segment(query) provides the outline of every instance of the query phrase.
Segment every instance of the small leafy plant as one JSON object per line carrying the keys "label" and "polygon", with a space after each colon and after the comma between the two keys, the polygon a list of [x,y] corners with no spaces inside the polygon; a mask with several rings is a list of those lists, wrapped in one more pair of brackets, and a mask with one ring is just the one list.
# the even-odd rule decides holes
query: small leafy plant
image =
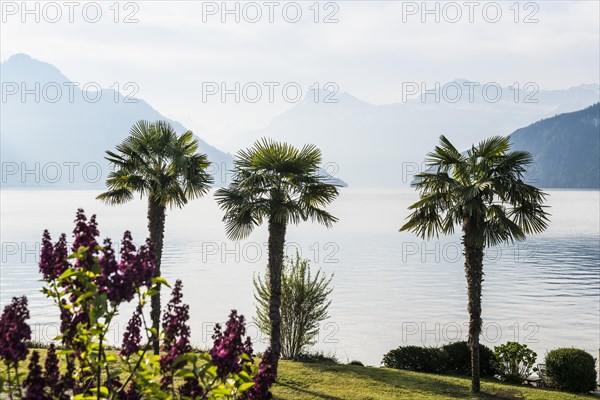
{"label": "small leafy plant", "polygon": [[[331,303],[328,296],[332,293],[331,281],[334,276],[326,277],[319,268],[315,274],[311,273],[309,261],[296,254],[295,258],[286,258],[283,267],[281,287],[281,356],[284,358],[297,360],[301,354],[306,352],[310,346],[314,345],[319,332],[319,324],[328,318],[328,309]],[[270,286],[267,279],[262,279],[259,275],[254,278],[256,309],[256,322],[260,331],[266,335],[270,335],[271,325],[269,316]]]}
{"label": "small leafy plant", "polygon": [[502,380],[511,383],[520,383],[534,371],[537,370],[534,366],[536,360],[537,354],[526,345],[515,342],[508,342],[502,345],[494,347],[494,363]]}

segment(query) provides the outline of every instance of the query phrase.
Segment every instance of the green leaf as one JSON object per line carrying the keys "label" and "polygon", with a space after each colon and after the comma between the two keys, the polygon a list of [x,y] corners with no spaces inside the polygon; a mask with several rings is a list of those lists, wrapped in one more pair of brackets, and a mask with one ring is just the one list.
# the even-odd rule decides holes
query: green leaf
{"label": "green leaf", "polygon": [[193,371],[189,369],[180,369],[182,370],[178,370],[174,375],[175,377],[188,378],[194,378],[196,377]]}
{"label": "green leaf", "polygon": [[152,278],[152,282],[153,284],[157,284],[158,283],[167,286],[168,288],[172,288],[171,287],[168,282],[165,278],[158,276],[160,277],[156,277]]}
{"label": "green leaf", "polygon": [[248,382],[252,381],[252,379],[246,371],[242,371],[238,373],[238,377],[242,379],[244,382]]}
{"label": "green leaf", "polygon": [[253,382],[247,382],[242,384],[238,387],[238,390],[241,392],[243,392],[247,390],[253,386],[254,386],[255,383]]}
{"label": "green leaf", "polygon": [[191,353],[186,353],[181,355],[174,360],[173,365],[176,366],[180,363],[186,362],[190,362],[192,363],[196,362],[197,358],[195,354]]}
{"label": "green leaf", "polygon": [[76,275],[80,273],[80,271],[76,270],[73,268],[69,268],[66,270],[58,277],[58,281],[61,281],[70,277]]}
{"label": "green leaf", "polygon": [[214,388],[211,391],[212,395],[221,396],[230,396],[232,395],[231,390],[221,386]]}
{"label": "green leaf", "polygon": [[94,296],[94,293],[92,292],[88,292],[84,294],[79,296],[76,300],[75,304],[79,304],[85,300]]}

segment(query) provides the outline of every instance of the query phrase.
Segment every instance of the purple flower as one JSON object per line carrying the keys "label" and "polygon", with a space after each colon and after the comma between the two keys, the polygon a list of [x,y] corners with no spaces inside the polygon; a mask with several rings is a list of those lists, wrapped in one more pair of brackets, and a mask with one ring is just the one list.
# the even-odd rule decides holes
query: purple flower
{"label": "purple flower", "polygon": [[214,342],[213,348],[209,352],[212,361],[217,367],[217,375],[222,378],[226,376],[230,373],[236,373],[240,372],[242,368],[240,356],[245,353],[251,357],[252,351],[252,346],[249,336],[244,343],[241,338],[245,335],[245,320],[242,315],[238,316],[236,311],[232,310],[224,332],[221,332],[221,326],[217,323],[215,327],[215,332],[213,336]]}
{"label": "purple flower", "polygon": [[154,272],[154,265],[153,261],[155,256],[149,241],[137,250],[133,242],[130,231],[126,231],[121,243],[120,260],[117,264],[110,239],[105,239],[103,253],[99,261],[101,269],[101,275],[98,280],[101,292],[106,293],[111,302],[131,301],[136,293],[137,288],[144,286],[150,286],[152,277]]}
{"label": "purple flower", "polygon": [[120,391],[118,397],[119,400],[139,400],[143,399],[141,394],[133,383],[130,383],[128,387],[123,391]]}
{"label": "purple flower", "polygon": [[43,235],[42,242],[42,246],[39,264],[39,270],[42,275],[44,280],[50,280],[55,278],[54,271],[54,248],[52,244],[50,235],[48,230],[44,230]]}
{"label": "purple flower", "polygon": [[140,349],[141,336],[141,332],[140,330],[142,323],[140,316],[142,311],[140,306],[138,306],[135,311],[128,323],[125,332],[123,336],[123,340],[120,352],[120,355],[124,357],[128,357],[133,354],[137,353]]}
{"label": "purple flower", "polygon": [[67,386],[65,386],[63,381],[61,378],[59,368],[59,362],[56,353],[56,349],[54,344],[50,344],[47,354],[44,367],[45,371],[44,377],[45,381],[49,384],[50,388],[50,393],[54,399],[65,399],[69,397],[64,393]]}
{"label": "purple flower", "polygon": [[[74,360],[73,355],[66,355],[66,361],[67,367],[65,372],[60,381],[61,388],[73,388],[76,384],[74,378],[75,368],[75,364]],[[63,392],[63,397],[69,398]]]}
{"label": "purple flower", "polygon": [[118,274],[120,277],[120,291],[121,298],[130,301],[135,294],[137,288],[143,286],[150,286],[154,268],[153,262],[154,256],[151,246],[141,246],[138,252],[133,242],[130,231],[126,231],[121,243],[120,260],[118,267]]}
{"label": "purple flower", "polygon": [[30,361],[28,374],[22,385],[26,390],[25,396],[22,398],[25,400],[50,400],[50,397],[46,395],[45,390],[46,382],[42,374],[42,369],[39,363],[39,354],[37,351],[33,351]]}
{"label": "purple flower", "polygon": [[196,378],[184,378],[184,384],[180,386],[179,390],[180,396],[194,399],[199,399],[204,398],[205,393],[204,389]]}
{"label": "purple flower", "polygon": [[167,306],[166,311],[163,316],[163,333],[164,337],[162,350],[163,354],[160,358],[161,371],[163,375],[161,382],[164,389],[173,383],[173,375],[176,370],[184,366],[185,363],[174,365],[178,357],[186,353],[191,352],[190,337],[190,328],[186,323],[189,318],[189,306],[186,304],[182,304],[182,281],[178,279],[172,292],[172,296]]}
{"label": "purple flower", "polygon": [[[95,215],[88,221],[82,209],[78,209],[76,216],[72,251],[77,253],[81,249],[86,249],[81,257],[77,257],[71,266],[68,257],[69,253],[66,241],[66,235],[62,234],[59,240],[53,248],[50,235],[47,230],[43,232],[42,247],[39,268],[44,280],[49,282],[55,280],[70,267],[79,270],[92,271],[100,275],[93,279],[98,286],[100,293],[105,293],[112,303],[118,303],[132,300],[138,288],[145,286],[150,286],[154,272],[154,265],[155,253],[149,240],[137,250],[134,244],[130,232],[126,231],[122,240],[119,263],[117,262],[111,239],[105,239],[103,247],[99,246],[96,238],[99,234],[97,227]],[[76,293],[87,290],[83,282],[77,278],[63,280],[61,285],[70,296],[69,301],[74,303],[77,298]]]}
{"label": "purple flower", "polygon": [[31,330],[29,326],[25,321],[30,317],[27,305],[27,298],[24,296],[19,298],[13,297],[11,304],[6,306],[0,318],[0,358],[10,363],[16,363],[25,359],[27,355],[28,351],[25,341],[30,340],[31,336]]}
{"label": "purple flower", "polygon": [[55,383],[59,381],[60,376],[59,367],[59,362],[56,353],[56,349],[54,344],[50,344],[47,354],[45,362],[45,377],[47,381]]}
{"label": "purple flower", "polygon": [[155,268],[154,261],[156,257],[156,252],[155,254],[154,247],[150,239],[146,239],[146,244],[141,246],[139,250],[138,257],[138,286],[144,285],[150,287],[153,276],[154,278]]}
{"label": "purple flower", "polygon": [[67,346],[71,344],[76,331],[76,326],[73,325],[73,314],[67,306],[67,301],[62,298],[60,308],[60,318],[61,322],[60,329],[62,336],[62,341],[65,346]]}
{"label": "purple flower", "polygon": [[76,225],[73,232],[74,236],[74,241],[72,247],[72,252],[77,252],[80,247],[85,247],[89,250],[85,254],[84,258],[76,260],[76,266],[86,269],[91,269],[94,263],[94,258],[97,254],[98,251],[96,238],[99,234],[96,221],[96,216],[93,214],[88,223],[83,209],[78,209],[75,221]]}
{"label": "purple flower", "polygon": [[66,235],[62,234],[56,244],[52,245],[50,234],[47,230],[43,231],[42,246],[39,264],[39,270],[45,281],[50,281],[59,277],[69,266],[67,259],[68,252],[66,242]]}
{"label": "purple flower", "polygon": [[53,276],[58,277],[69,268],[68,255],[68,248],[66,238],[66,236],[63,232],[54,247],[54,267]]}
{"label": "purple flower", "polygon": [[63,299],[61,301],[60,315],[61,323],[60,327],[63,345],[72,349],[78,351],[84,350],[85,345],[82,343],[77,343],[75,340],[75,336],[77,332],[77,326],[80,324],[87,328],[90,324],[88,310],[80,309],[74,313],[71,309],[69,309],[67,300]]}
{"label": "purple flower", "polygon": [[115,302],[119,301],[121,298],[122,278],[118,270],[118,264],[116,260],[111,240],[107,238],[104,242],[103,254],[100,256],[99,263],[101,270],[101,276],[98,278],[99,292],[106,293],[109,300]]}
{"label": "purple flower", "polygon": [[274,371],[273,356],[269,347],[264,353],[260,364],[258,373],[254,376],[253,380],[255,384],[246,392],[247,400],[268,400],[272,399],[272,394],[270,393],[270,389],[276,379],[276,375]]}

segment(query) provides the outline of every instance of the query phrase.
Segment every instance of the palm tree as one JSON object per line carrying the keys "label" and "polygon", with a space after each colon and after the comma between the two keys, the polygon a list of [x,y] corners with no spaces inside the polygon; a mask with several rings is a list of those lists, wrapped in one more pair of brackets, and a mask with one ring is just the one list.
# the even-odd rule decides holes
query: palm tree
{"label": "palm tree", "polygon": [[540,233],[546,229],[548,220],[543,204],[546,194],[534,186],[524,183],[522,179],[528,165],[532,163],[532,156],[526,151],[510,151],[509,138],[497,136],[483,141],[462,155],[445,136],[440,136],[440,144],[426,159],[427,171],[416,175],[416,186],[420,193],[420,199],[408,208],[412,211],[401,231],[412,231],[424,239],[444,234],[453,234],[457,225],[462,227],[466,275],[468,287],[469,337],[468,341],[471,352],[472,382],[472,392],[480,392],[479,357],[479,338],[481,330],[481,301],[484,248],[506,242],[525,239],[527,234]]}
{"label": "palm tree", "polygon": [[271,292],[269,301],[270,343],[276,371],[280,353],[280,331],[281,279],[286,229],[288,224],[297,224],[308,219],[319,222],[329,228],[338,219],[322,208],[333,201],[339,194],[336,186],[327,182],[325,178],[318,175],[318,167],[321,162],[321,151],[313,145],[306,145],[300,150],[288,144],[263,139],[254,143],[253,147],[238,152],[234,165],[232,184],[227,188],[221,188],[215,194],[218,203],[225,213],[224,219],[227,235],[233,240],[245,239],[264,220],[268,220],[268,266],[269,284]]}
{"label": "palm tree", "polygon": [[[160,276],[161,259],[163,247],[166,207],[182,207],[191,199],[200,197],[207,193],[213,180],[206,170],[210,164],[206,155],[198,153],[198,142],[193,137],[193,133],[188,131],[179,136],[171,125],[164,121],[153,122],[139,121],[131,128],[129,136],[120,144],[116,146],[116,153],[108,150],[106,159],[113,164],[114,170],[108,174],[106,183],[108,190],[96,197],[110,205],[123,204],[133,199],[135,193],[148,198],[148,228],[156,255],[155,264],[155,276]],[[155,354],[159,352],[158,334],[160,321],[160,285],[158,291],[151,299],[151,313],[152,325],[155,330],[152,343]]]}

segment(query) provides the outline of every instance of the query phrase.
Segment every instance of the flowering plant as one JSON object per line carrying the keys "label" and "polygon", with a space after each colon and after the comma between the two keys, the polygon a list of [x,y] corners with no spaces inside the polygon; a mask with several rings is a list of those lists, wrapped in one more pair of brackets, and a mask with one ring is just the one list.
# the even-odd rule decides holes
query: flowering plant
{"label": "flowering plant", "polygon": [[[189,306],[182,303],[182,284],[179,279],[173,288],[172,297],[165,310],[161,333],[147,326],[143,310],[160,285],[170,286],[163,278],[154,277],[154,253],[150,241],[136,249],[129,231],[124,233],[118,261],[109,238],[98,245],[98,232],[95,215],[88,220],[82,210],[78,210],[75,222],[74,242],[69,253],[64,233],[54,245],[49,233],[44,231],[39,269],[46,284],[42,291],[59,307],[61,320],[60,337],[64,350],[57,351],[53,345],[49,347],[43,371],[38,352],[34,351],[30,358],[29,372],[25,380],[20,376],[18,365],[27,358],[27,342],[31,337],[31,330],[25,321],[29,318],[26,297],[16,298],[5,309],[0,320],[0,358],[6,367],[0,374],[0,392],[7,391],[10,398],[35,399],[108,399],[131,400],[147,398],[158,399],[270,399],[269,389],[275,378],[268,353],[259,366],[255,366],[249,337],[245,339],[245,320],[233,310],[223,333],[219,325],[215,326],[214,346],[209,353],[194,353],[190,341]],[[118,354],[106,350],[105,338],[111,322],[118,312],[119,306],[135,300],[138,304],[126,327]],[[161,338],[161,355],[149,354],[151,337]],[[59,369],[59,357],[63,359],[63,367]]]}

